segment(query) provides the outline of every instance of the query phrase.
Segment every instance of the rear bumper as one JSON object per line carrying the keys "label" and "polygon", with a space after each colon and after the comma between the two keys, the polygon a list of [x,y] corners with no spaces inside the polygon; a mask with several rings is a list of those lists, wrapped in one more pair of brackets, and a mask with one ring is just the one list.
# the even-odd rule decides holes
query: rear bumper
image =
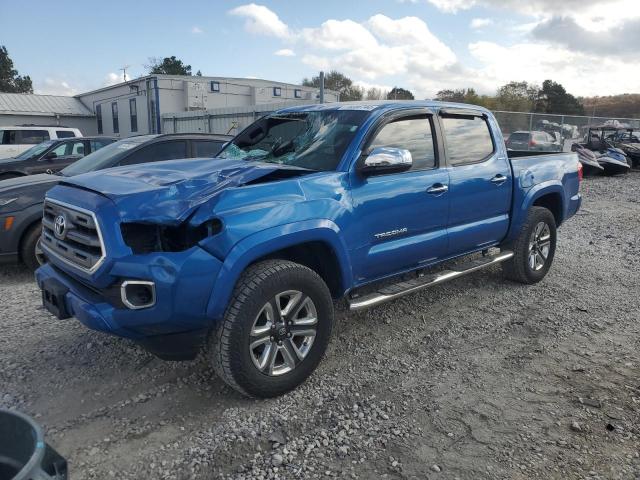
{"label": "rear bumper", "polygon": [[582,195],[578,192],[577,194],[571,197],[569,202],[567,215],[567,219],[575,215],[580,208],[581,206],[582,199]]}
{"label": "rear bumper", "polygon": [[[206,308],[221,264],[217,259],[198,247],[184,252],[146,255],[139,258],[132,256],[114,263],[110,273],[118,280],[107,289],[98,289],[84,283],[48,263],[36,270],[36,281],[41,289],[47,279],[55,279],[65,287],[64,300],[66,311],[91,329],[134,340],[162,359],[182,360],[195,358],[213,322],[206,315]],[[119,299],[120,283],[133,279],[154,282],[156,290],[156,301],[153,306],[137,310],[128,308]]]}

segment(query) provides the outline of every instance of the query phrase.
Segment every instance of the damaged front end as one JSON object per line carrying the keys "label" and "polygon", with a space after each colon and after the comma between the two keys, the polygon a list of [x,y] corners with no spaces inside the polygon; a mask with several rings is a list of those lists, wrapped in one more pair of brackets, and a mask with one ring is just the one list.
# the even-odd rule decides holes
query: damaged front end
{"label": "damaged front end", "polygon": [[156,252],[181,252],[195,246],[201,241],[222,232],[222,221],[215,218],[193,227],[188,220],[176,226],[137,222],[129,222],[121,223],[120,227],[122,236],[126,245],[131,248],[133,254],[146,254]]}

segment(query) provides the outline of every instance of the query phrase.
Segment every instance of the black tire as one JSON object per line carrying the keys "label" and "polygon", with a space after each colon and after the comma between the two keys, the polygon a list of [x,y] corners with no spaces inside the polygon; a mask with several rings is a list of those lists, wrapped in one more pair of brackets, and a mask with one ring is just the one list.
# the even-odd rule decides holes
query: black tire
{"label": "black tire", "polygon": [[22,261],[31,271],[35,271],[41,264],[36,253],[36,247],[41,235],[42,228],[40,222],[30,226],[23,236],[20,247],[20,257]]}
{"label": "black tire", "polygon": [[[549,210],[543,207],[532,207],[529,211],[525,222],[516,240],[508,245],[503,245],[501,248],[514,251],[514,256],[502,264],[504,273],[507,278],[513,281],[526,284],[533,284],[543,280],[550,268],[555,254],[557,238],[557,232],[555,218]],[[536,247],[544,243],[536,241],[534,249],[530,251],[530,246],[533,239],[534,231],[540,224],[544,224],[548,229],[549,241],[547,254],[542,266],[538,266],[538,258],[543,259],[542,252],[544,248],[538,249]],[[533,260],[535,267],[531,265],[530,254],[533,250],[540,252],[539,256]]]}
{"label": "black tire", "polygon": [[[207,351],[216,372],[227,384],[245,396],[267,398],[281,395],[295,388],[308,378],[322,359],[330,338],[333,324],[333,302],[327,285],[316,272],[302,265],[284,260],[268,260],[253,265],[244,272],[236,285],[230,302],[223,319],[209,337]],[[309,343],[308,337],[270,337],[268,333],[264,347],[250,348],[250,338],[263,338],[262,334],[252,337],[251,333],[256,331],[258,321],[269,304],[276,306],[275,300],[292,291],[302,292],[301,303],[311,300],[317,322],[314,324],[315,336]],[[266,359],[270,358],[265,352],[268,347],[277,351],[300,352],[291,348],[291,342],[300,341],[304,342],[296,348],[308,349],[303,359],[295,358],[298,363],[289,372],[274,376],[267,365],[266,371],[259,368],[259,357],[255,353],[263,348],[261,353]],[[270,309],[276,319],[280,318],[283,306]],[[264,325],[272,325],[274,335],[282,335],[282,327],[273,327],[275,321]],[[281,356],[283,368],[287,368],[284,352],[275,354]],[[287,323],[294,331],[296,327],[287,313]],[[264,361],[273,367],[276,360],[272,362]],[[292,303],[292,308],[297,311],[297,307]]]}

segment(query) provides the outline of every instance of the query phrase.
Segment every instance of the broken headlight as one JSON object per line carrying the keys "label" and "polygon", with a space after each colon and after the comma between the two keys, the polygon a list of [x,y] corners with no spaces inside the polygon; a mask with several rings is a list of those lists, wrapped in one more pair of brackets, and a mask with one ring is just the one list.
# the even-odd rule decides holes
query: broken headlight
{"label": "broken headlight", "polygon": [[222,222],[218,219],[213,219],[196,226],[192,226],[187,221],[177,226],[168,226],[138,222],[121,223],[121,231],[124,241],[132,250],[134,254],[143,254],[155,252],[177,252],[186,250],[194,246],[202,240],[218,233],[222,230]]}

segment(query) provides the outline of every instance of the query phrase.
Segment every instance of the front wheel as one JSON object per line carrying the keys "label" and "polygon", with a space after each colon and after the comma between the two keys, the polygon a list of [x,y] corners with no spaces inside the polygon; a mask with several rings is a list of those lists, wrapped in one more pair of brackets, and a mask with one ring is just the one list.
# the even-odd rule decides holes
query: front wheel
{"label": "front wheel", "polygon": [[525,284],[537,283],[545,277],[549,270],[553,260],[556,248],[557,234],[555,219],[552,213],[544,207],[532,207],[529,211],[525,222],[517,239],[509,245],[503,245],[503,249],[512,249],[515,255],[509,260],[503,263],[503,270],[507,278]]}
{"label": "front wheel", "polygon": [[20,256],[23,262],[31,271],[35,271],[40,266],[44,263],[44,258],[43,253],[40,247],[40,240],[42,228],[39,222],[29,228],[25,234],[21,243]]}
{"label": "front wheel", "polygon": [[259,397],[275,397],[293,389],[303,382],[316,368],[323,356],[330,338],[333,322],[333,305],[330,293],[322,278],[314,271],[302,265],[282,260],[271,260],[255,264],[244,272],[237,284],[224,318],[209,338],[208,349],[216,372],[228,385],[245,395]]}

